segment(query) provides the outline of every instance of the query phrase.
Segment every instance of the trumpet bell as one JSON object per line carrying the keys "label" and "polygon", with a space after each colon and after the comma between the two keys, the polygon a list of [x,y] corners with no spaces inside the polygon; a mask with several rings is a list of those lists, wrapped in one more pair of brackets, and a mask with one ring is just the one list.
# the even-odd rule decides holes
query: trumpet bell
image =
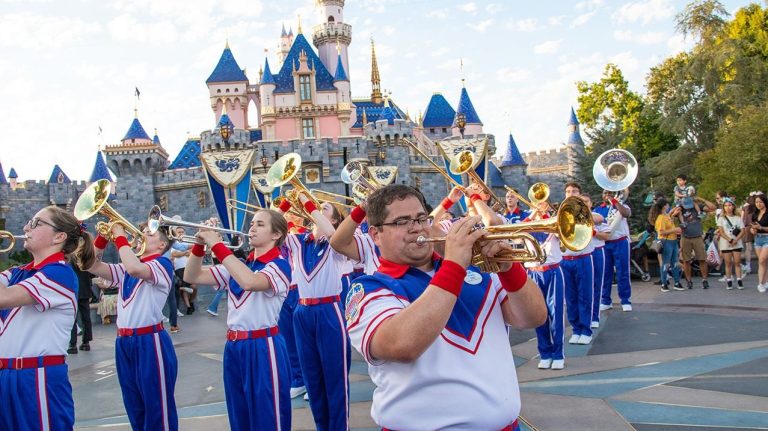
{"label": "trumpet bell", "polygon": [[542,182],[539,182],[532,185],[529,189],[528,194],[528,198],[531,203],[537,204],[548,200],[550,192],[550,188],[547,184]]}
{"label": "trumpet bell", "polygon": [[475,158],[473,152],[468,150],[464,150],[455,155],[451,160],[449,168],[450,172],[456,175],[461,175],[465,173],[470,169],[474,167],[475,163]]}
{"label": "trumpet bell", "polygon": [[599,155],[593,166],[593,176],[597,184],[605,190],[616,192],[622,191],[631,185],[635,180],[638,174],[639,167],[635,158],[630,152],[620,149],[610,149]]}
{"label": "trumpet bell", "polygon": [[278,187],[283,185],[292,181],[298,173],[302,162],[301,156],[297,153],[289,153],[277,159],[267,173],[266,180],[268,185],[272,187]]}
{"label": "trumpet bell", "polygon": [[580,198],[573,196],[564,200],[559,207],[557,215],[557,223],[559,236],[562,244],[568,249],[572,251],[578,251],[582,250],[588,246],[592,238],[594,225],[591,210]]}
{"label": "trumpet bell", "polygon": [[341,171],[340,175],[341,181],[347,184],[352,184],[358,181],[363,174],[363,167],[361,163],[357,161],[351,161],[344,166]]}

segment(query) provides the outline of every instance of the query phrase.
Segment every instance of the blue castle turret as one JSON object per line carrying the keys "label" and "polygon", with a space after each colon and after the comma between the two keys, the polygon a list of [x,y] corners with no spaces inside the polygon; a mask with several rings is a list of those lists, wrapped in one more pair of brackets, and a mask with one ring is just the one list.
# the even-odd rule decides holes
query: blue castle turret
{"label": "blue castle turret", "polygon": [[584,143],[580,135],[580,131],[579,122],[575,113],[573,107],[571,107],[571,112],[568,124],[569,134],[567,145],[579,145],[584,146]]}
{"label": "blue castle turret", "polygon": [[465,87],[462,87],[459,103],[456,111],[456,115],[453,120],[452,129],[454,135],[458,135],[461,131],[457,122],[460,115],[464,115],[465,125],[464,135],[478,135],[483,133],[483,125],[476,111]]}
{"label": "blue castle turret", "polygon": [[8,184],[8,182],[4,173],[1,162],[0,165],[0,184]]}
{"label": "blue castle turret", "polygon": [[261,81],[261,85],[268,84],[276,85],[275,79],[270,69],[269,63],[267,58],[267,60],[265,60],[265,65]]}
{"label": "blue castle turret", "polygon": [[48,183],[61,183],[68,184],[72,182],[68,177],[63,171],[57,163],[53,169],[48,181]]}
{"label": "blue castle turret", "polygon": [[98,150],[93,170],[88,182],[92,183],[102,179],[106,179],[112,182],[114,181],[106,165],[102,152]]}
{"label": "blue castle turret", "polygon": [[335,76],[334,77],[334,82],[341,81],[349,81],[349,80],[343,66],[343,61],[341,56],[339,53],[338,57]]}
{"label": "blue castle turret", "polygon": [[502,159],[501,166],[506,166],[527,165],[521,154],[517,146],[511,133],[509,135],[508,146],[503,158]]}
{"label": "blue castle turret", "polygon": [[188,138],[177,156],[169,166],[169,169],[182,169],[186,168],[201,167],[199,156],[201,152],[200,138]]}
{"label": "blue castle turret", "polygon": [[233,55],[231,50],[227,44],[221,55],[219,61],[208,79],[206,80],[206,84],[225,82],[237,82],[248,81],[248,80],[244,72],[239,66]]}
{"label": "blue castle turret", "polygon": [[134,142],[137,140],[151,140],[141,124],[136,113],[136,115],[122,141],[124,142],[128,140]]}

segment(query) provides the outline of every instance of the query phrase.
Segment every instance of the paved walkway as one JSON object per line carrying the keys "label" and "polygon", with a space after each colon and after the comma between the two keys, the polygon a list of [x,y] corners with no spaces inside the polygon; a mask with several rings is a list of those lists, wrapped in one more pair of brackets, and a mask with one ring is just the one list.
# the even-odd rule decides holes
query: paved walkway
{"label": "paved walkway", "polygon": [[[746,289],[727,291],[724,284],[711,279],[709,290],[702,290],[699,283],[691,290],[662,293],[653,284],[633,281],[633,312],[623,313],[618,306],[604,313],[593,344],[588,346],[567,345],[565,370],[539,370],[534,331],[514,331],[510,334],[523,396],[522,416],[537,430],[664,430],[683,431],[768,429],[768,294],[757,293],[755,275],[746,277]],[[182,430],[228,430],[221,373],[222,347],[224,343],[225,312],[215,319],[203,312],[180,318],[181,332],[173,335],[180,368],[176,391]],[[83,430],[128,430],[114,368],[113,349],[115,326],[96,325],[92,352],[83,352],[68,359],[76,406],[77,428]],[[356,355],[351,370],[351,424],[354,430],[377,429],[369,417],[372,386],[360,357]],[[314,430],[307,402],[294,399],[293,430]]]}

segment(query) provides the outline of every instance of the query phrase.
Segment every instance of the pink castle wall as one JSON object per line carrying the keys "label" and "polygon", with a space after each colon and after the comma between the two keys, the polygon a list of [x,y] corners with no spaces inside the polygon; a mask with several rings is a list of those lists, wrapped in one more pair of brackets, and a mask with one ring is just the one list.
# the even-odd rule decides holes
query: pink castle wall
{"label": "pink castle wall", "polygon": [[275,125],[275,140],[286,140],[297,139],[297,133],[295,119],[290,118],[288,119],[277,119]]}
{"label": "pink castle wall", "polygon": [[335,115],[333,116],[329,116],[319,117],[316,121],[316,123],[319,123],[319,135],[317,129],[316,132],[317,138],[324,137],[329,137],[335,139],[339,138],[341,131],[340,123],[338,119]]}

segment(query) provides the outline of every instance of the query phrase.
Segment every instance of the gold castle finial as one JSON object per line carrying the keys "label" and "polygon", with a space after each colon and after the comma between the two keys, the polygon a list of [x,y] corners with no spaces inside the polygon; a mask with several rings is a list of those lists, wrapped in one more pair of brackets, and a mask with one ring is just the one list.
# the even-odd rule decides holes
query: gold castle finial
{"label": "gold castle finial", "polygon": [[383,98],[380,87],[380,77],[375,51],[375,46],[373,38],[371,36],[371,75],[372,91],[371,98],[372,102],[377,104],[382,103]]}
{"label": "gold castle finial", "polygon": [[302,34],[301,16],[300,14],[297,15],[298,19],[298,28],[297,30],[298,34]]}

